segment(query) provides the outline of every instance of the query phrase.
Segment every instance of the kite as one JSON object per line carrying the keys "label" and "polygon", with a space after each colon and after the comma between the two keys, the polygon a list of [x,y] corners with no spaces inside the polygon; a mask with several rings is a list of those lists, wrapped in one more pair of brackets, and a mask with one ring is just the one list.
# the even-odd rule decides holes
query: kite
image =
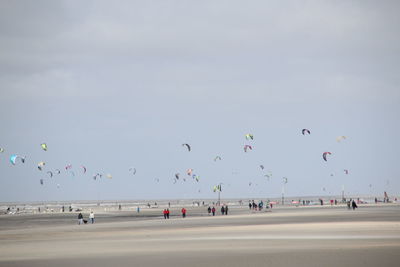
{"label": "kite", "polygon": [[47,151],[47,144],[46,143],[42,143],[41,146],[41,148],[45,151]]}
{"label": "kite", "polygon": [[213,191],[216,192],[218,191],[219,192],[223,191],[222,190],[221,184],[217,185],[213,187]]}
{"label": "kite", "polygon": [[214,159],[214,161],[221,160],[223,159],[219,156],[216,156]]}
{"label": "kite", "polygon": [[245,145],[244,148],[244,152],[247,152],[248,149],[252,150],[252,146],[248,145]]}
{"label": "kite", "polygon": [[253,140],[254,138],[255,137],[251,134],[246,134],[245,136],[246,140],[251,140],[249,139]]}
{"label": "kite", "polygon": [[0,148],[0,153],[3,153],[4,151],[4,149],[2,148]]}
{"label": "kite", "polygon": [[45,165],[45,162],[39,162],[38,165],[38,170],[39,168],[40,172]]}
{"label": "kite", "polygon": [[81,167],[83,170],[83,174],[85,174],[87,169],[86,168],[86,167],[82,165]]}
{"label": "kite", "polygon": [[346,136],[338,136],[336,139],[337,142],[341,142],[342,140],[346,139]]}
{"label": "kite", "polygon": [[111,174],[106,174],[106,177],[110,179],[112,179],[113,178]]}
{"label": "kite", "polygon": [[310,134],[310,130],[306,129],[302,129],[302,134],[305,135],[305,133],[306,133]]}
{"label": "kite", "polygon": [[129,171],[133,171],[133,175],[137,174],[136,173],[136,168],[131,167],[129,170]]}
{"label": "kite", "polygon": [[193,171],[193,169],[189,168],[187,171],[187,175],[190,176],[192,175]]}
{"label": "kite", "polygon": [[42,179],[40,179],[40,184],[43,185],[44,185],[44,180]]}
{"label": "kite", "polygon": [[349,172],[347,169],[344,169],[344,173],[347,175]]}
{"label": "kite", "polygon": [[264,170],[264,166],[262,165],[260,165],[260,167],[263,171]]}
{"label": "kite", "polygon": [[49,171],[46,173],[50,175],[50,179],[51,178],[53,177],[53,173],[50,171]]}
{"label": "kite", "polygon": [[329,152],[324,152],[323,155],[322,154],[324,160],[327,161],[327,155],[331,155],[333,153]]}
{"label": "kite", "polygon": [[178,173],[176,173],[175,176],[176,180],[180,180],[179,179],[180,174]]}
{"label": "kite", "polygon": [[285,177],[283,177],[283,183],[286,184],[288,183],[288,179]]}
{"label": "kite", "polygon": [[54,171],[58,174],[60,174],[62,172],[58,169],[57,169]]}
{"label": "kite", "polygon": [[182,144],[182,146],[186,146],[189,152],[191,151],[191,146],[189,144],[185,143],[186,144]]}
{"label": "kite", "polygon": [[66,171],[67,170],[72,168],[72,166],[73,165],[69,164],[65,166]]}
{"label": "kite", "polygon": [[23,157],[16,155],[11,155],[10,160],[10,161],[14,166],[16,163],[17,158],[20,158],[22,163],[25,163],[25,157]]}

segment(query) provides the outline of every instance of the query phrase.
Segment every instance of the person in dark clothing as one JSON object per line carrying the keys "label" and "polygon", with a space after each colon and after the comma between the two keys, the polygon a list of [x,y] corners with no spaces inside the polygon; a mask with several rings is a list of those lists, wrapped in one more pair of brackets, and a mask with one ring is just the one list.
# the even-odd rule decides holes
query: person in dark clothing
{"label": "person in dark clothing", "polygon": [[170,212],[168,208],[167,211],[167,219],[169,219]]}
{"label": "person in dark clothing", "polygon": [[81,224],[83,224],[83,217],[82,213],[79,213],[78,216],[78,222],[79,226]]}
{"label": "person in dark clothing", "polygon": [[165,219],[167,219],[167,212],[165,208],[163,211],[164,220]]}
{"label": "person in dark clothing", "polygon": [[225,209],[225,215],[228,215],[228,206],[226,204]]}
{"label": "person in dark clothing", "polygon": [[252,207],[252,203],[249,202],[249,208],[251,211]]}
{"label": "person in dark clothing", "polygon": [[207,210],[208,212],[209,217],[211,214],[211,207],[209,206]]}
{"label": "person in dark clothing", "polygon": [[225,213],[225,209],[223,205],[221,208],[221,214],[224,215]]}
{"label": "person in dark clothing", "polygon": [[214,206],[212,209],[212,215],[215,216],[215,215],[216,210]]}
{"label": "person in dark clothing", "polygon": [[352,203],[352,207],[354,211],[356,207],[357,209],[358,207],[355,201],[353,199]]}

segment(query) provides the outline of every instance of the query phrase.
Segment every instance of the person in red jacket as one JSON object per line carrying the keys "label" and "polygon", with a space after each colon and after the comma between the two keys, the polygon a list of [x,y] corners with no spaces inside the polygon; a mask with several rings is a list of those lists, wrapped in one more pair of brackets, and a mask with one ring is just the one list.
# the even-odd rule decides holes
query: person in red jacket
{"label": "person in red jacket", "polygon": [[167,219],[167,211],[165,208],[163,211],[164,219]]}
{"label": "person in red jacket", "polygon": [[215,214],[216,210],[214,206],[212,208],[212,215],[215,216]]}
{"label": "person in red jacket", "polygon": [[185,218],[186,216],[186,209],[184,208],[183,207],[181,211],[182,213],[182,217]]}
{"label": "person in red jacket", "polygon": [[168,220],[169,218],[170,212],[168,208],[166,211],[166,214]]}

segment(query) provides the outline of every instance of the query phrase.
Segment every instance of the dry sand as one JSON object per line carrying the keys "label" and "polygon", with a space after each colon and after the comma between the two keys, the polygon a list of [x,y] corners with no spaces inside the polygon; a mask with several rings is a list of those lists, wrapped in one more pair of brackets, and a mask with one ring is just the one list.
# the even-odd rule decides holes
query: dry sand
{"label": "dry sand", "polygon": [[[144,266],[299,266],[400,266],[400,206],[362,207],[354,212],[342,208],[316,208],[312,209],[300,208],[277,209],[272,212],[252,213],[245,209],[233,209],[233,215],[212,217],[204,216],[190,217],[190,213],[199,211],[189,209],[189,217],[185,218],[174,217],[169,220],[157,218],[159,211],[148,212],[149,217],[133,218],[126,214],[113,213],[97,219],[97,223],[90,225],[76,225],[75,214],[32,215],[26,216],[0,216],[0,266]],[[13,227],[13,222],[21,222],[18,227]],[[58,221],[55,225],[50,224],[52,220]]]}

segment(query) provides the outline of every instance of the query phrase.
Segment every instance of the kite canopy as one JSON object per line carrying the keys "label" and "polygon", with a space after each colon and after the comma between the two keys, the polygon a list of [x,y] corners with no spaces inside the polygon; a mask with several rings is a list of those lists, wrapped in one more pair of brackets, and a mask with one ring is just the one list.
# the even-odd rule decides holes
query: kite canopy
{"label": "kite canopy", "polygon": [[214,159],[214,161],[221,160],[223,159],[219,156],[216,156]]}
{"label": "kite canopy", "polygon": [[221,192],[222,190],[221,184],[217,185],[213,187],[213,192]]}
{"label": "kite canopy", "polygon": [[132,170],[134,176],[136,173],[136,168],[131,167],[129,170],[131,172]]}
{"label": "kite canopy", "polygon": [[180,173],[176,173],[175,176],[176,179],[179,180]]}
{"label": "kite canopy", "polygon": [[182,146],[186,146],[189,152],[191,151],[191,146],[189,144],[185,143],[186,144],[182,144]]}
{"label": "kite canopy", "polygon": [[40,172],[45,165],[45,162],[39,162],[38,165],[38,170],[39,168]]}
{"label": "kite canopy", "polygon": [[336,139],[337,142],[341,142],[341,141],[346,139],[346,136],[338,136]]}
{"label": "kite canopy", "polygon": [[47,151],[47,144],[46,143],[42,143],[41,146],[41,148],[45,151]]}
{"label": "kite canopy", "polygon": [[252,150],[252,146],[248,145],[245,145],[244,148],[244,152],[247,152],[248,149]]}
{"label": "kite canopy", "polygon": [[322,154],[324,160],[327,161],[327,155],[331,155],[333,153],[329,152],[324,152],[323,155]]}
{"label": "kite canopy", "polygon": [[305,133],[306,133],[310,134],[310,130],[306,129],[302,129],[302,134],[305,135]]}
{"label": "kite canopy", "polygon": [[347,169],[344,169],[344,173],[347,175],[349,172]]}
{"label": "kite canopy", "polygon": [[246,134],[245,136],[246,140],[253,140],[254,138],[255,137],[251,134]]}
{"label": "kite canopy", "polygon": [[48,173],[51,179],[53,177],[53,173],[51,171],[47,171],[47,175]]}
{"label": "kite canopy", "polygon": [[113,178],[111,174],[106,174],[106,177],[110,179],[112,179]]}
{"label": "kite canopy", "polygon": [[4,149],[2,148],[0,148],[0,153],[3,153],[4,151]]}
{"label": "kite canopy", "polygon": [[86,167],[82,165],[81,167],[83,170],[83,174],[85,174],[87,169],[86,168]]}
{"label": "kite canopy", "polygon": [[10,161],[14,166],[16,163],[16,161],[19,157],[21,161],[23,163],[25,163],[25,157],[23,157],[13,154],[15,155],[11,155],[10,160]]}
{"label": "kite canopy", "polygon": [[264,166],[262,165],[260,165],[260,167],[263,171],[264,170]]}
{"label": "kite canopy", "polygon": [[285,177],[283,177],[283,183],[286,184],[288,183],[288,179]]}
{"label": "kite canopy", "polygon": [[193,169],[189,168],[187,171],[187,175],[190,176],[192,175],[193,171]]}

